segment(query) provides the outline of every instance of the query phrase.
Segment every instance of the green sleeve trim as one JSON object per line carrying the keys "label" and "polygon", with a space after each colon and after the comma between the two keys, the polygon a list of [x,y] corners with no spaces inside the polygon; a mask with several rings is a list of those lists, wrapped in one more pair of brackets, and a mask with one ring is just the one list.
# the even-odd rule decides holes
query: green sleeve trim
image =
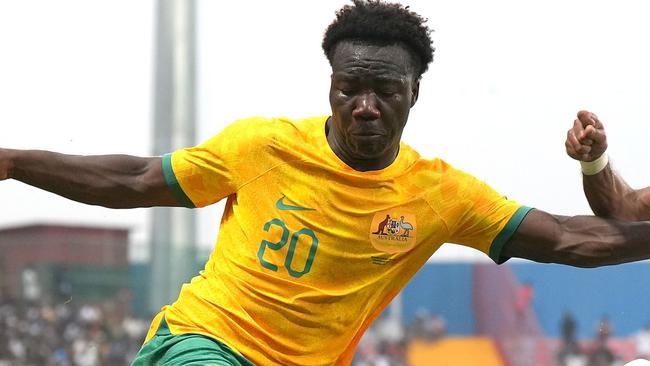
{"label": "green sleeve trim", "polygon": [[490,248],[489,253],[490,258],[497,264],[501,264],[507,261],[510,257],[502,257],[501,254],[505,245],[517,229],[525,217],[532,208],[525,206],[521,206],[515,212],[501,231],[494,239]]}
{"label": "green sleeve trim", "polygon": [[195,208],[195,205],[193,203],[185,193],[177,180],[172,167],[172,162],[171,157],[173,156],[169,153],[162,156],[162,165],[166,182],[173,194],[181,205],[187,208]]}

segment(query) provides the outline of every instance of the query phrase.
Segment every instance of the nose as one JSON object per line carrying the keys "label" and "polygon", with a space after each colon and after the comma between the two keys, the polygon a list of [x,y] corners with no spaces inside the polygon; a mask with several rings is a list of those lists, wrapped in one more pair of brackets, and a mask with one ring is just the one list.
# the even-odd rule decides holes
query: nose
{"label": "nose", "polygon": [[362,93],[357,96],[355,107],[353,111],[352,110],[352,115],[354,118],[372,120],[380,118],[380,112],[377,105],[377,96],[373,93]]}

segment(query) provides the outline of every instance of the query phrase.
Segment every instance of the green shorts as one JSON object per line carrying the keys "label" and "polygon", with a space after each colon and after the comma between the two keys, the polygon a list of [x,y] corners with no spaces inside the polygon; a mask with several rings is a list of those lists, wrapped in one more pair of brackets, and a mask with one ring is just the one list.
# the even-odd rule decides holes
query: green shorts
{"label": "green shorts", "polygon": [[240,354],[217,340],[200,334],[188,334],[172,335],[164,318],[163,318],[154,337],[141,348],[131,366],[174,366],[178,365],[197,366],[256,366]]}

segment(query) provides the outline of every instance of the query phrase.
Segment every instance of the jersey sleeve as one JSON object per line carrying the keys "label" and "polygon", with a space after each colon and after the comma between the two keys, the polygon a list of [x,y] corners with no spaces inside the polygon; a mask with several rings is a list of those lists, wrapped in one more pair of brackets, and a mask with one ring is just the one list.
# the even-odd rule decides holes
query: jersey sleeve
{"label": "jersey sleeve", "polygon": [[269,147],[267,133],[270,129],[268,121],[257,119],[247,119],[235,122],[213,137],[197,146],[181,149],[163,156],[162,161],[166,182],[178,200],[186,207],[193,208],[206,206],[216,202],[234,193],[247,181],[263,170],[268,160],[262,152]]}
{"label": "jersey sleeve", "polygon": [[467,246],[477,249],[490,256],[498,265],[510,259],[501,255],[503,247],[514,233],[526,215],[531,209],[501,195],[484,182],[464,172],[451,168],[442,183],[442,189],[447,192],[443,213],[443,217],[448,227],[450,238],[450,242]]}

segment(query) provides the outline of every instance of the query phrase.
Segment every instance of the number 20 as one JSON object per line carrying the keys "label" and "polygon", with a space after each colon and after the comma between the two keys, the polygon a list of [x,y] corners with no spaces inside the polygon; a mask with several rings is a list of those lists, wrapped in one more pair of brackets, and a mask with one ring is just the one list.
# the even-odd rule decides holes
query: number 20
{"label": "number 20", "polygon": [[[313,231],[308,228],[304,228],[292,233],[289,247],[284,264],[289,274],[293,277],[298,278],[308,273],[312,266],[318,245],[318,239]],[[276,218],[267,222],[264,226],[264,230],[268,232],[272,224],[282,228],[282,238],[276,243],[270,242],[266,240],[262,240],[257,254],[260,262],[262,266],[273,271],[278,271],[278,266],[265,260],[263,256],[267,247],[272,250],[278,251],[285,246],[289,238],[290,231],[282,220]],[[302,271],[297,271],[292,268],[292,263],[300,235],[306,235],[312,239],[307,260]]]}

